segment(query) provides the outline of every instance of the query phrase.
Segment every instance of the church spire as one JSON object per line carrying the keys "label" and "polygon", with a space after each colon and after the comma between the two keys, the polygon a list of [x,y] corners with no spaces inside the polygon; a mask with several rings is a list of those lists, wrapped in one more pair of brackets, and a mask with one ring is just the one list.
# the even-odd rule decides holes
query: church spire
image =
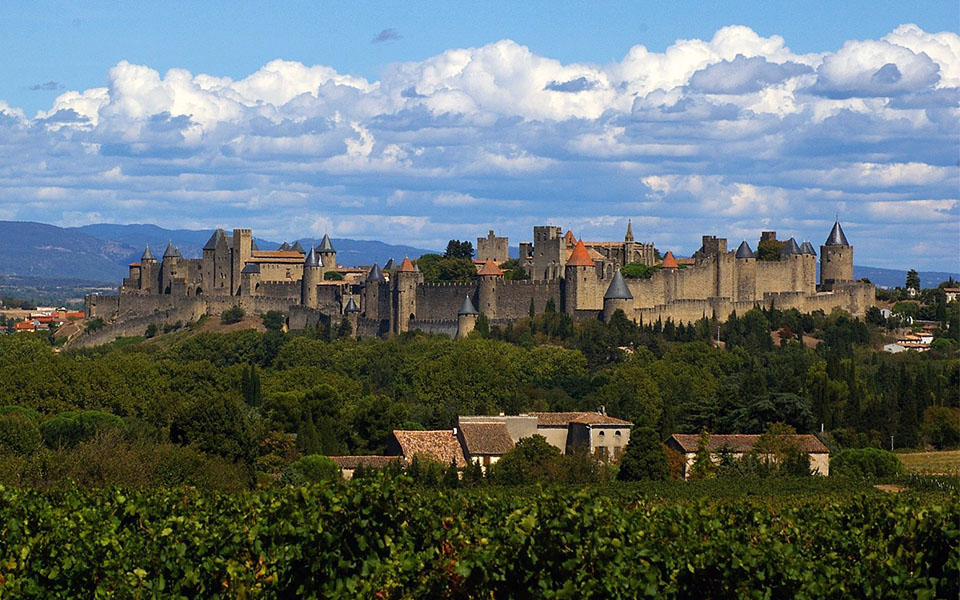
{"label": "church spire", "polygon": [[625,242],[634,242],[634,236],[632,230],[632,224],[630,219],[628,219],[628,224],[625,237]]}

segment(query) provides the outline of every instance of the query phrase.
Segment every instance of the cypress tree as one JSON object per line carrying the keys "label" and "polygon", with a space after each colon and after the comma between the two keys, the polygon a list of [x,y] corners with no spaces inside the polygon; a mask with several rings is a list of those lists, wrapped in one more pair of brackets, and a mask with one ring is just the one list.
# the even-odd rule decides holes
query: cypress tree
{"label": "cypress tree", "polygon": [[654,480],[665,480],[669,475],[669,469],[665,450],[656,431],[649,427],[634,427],[624,454],[621,459],[617,479],[621,481]]}

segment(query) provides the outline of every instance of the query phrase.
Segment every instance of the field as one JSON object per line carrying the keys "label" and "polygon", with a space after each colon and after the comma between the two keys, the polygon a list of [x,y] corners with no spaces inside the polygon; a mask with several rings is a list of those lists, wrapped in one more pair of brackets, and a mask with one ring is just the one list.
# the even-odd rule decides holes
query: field
{"label": "field", "polygon": [[866,485],[834,480],[672,482],[577,488],[478,488],[453,490],[418,487],[404,476],[225,495],[185,489],[150,490],[76,489],[41,492],[0,487],[0,598],[168,597],[173,598],[521,598],[754,597],[758,598],[889,597],[943,598],[958,596],[960,512],[954,479],[928,493],[883,494]]}
{"label": "field", "polygon": [[960,475],[960,450],[951,450],[949,451],[902,453],[897,455],[904,464],[908,472],[924,474]]}

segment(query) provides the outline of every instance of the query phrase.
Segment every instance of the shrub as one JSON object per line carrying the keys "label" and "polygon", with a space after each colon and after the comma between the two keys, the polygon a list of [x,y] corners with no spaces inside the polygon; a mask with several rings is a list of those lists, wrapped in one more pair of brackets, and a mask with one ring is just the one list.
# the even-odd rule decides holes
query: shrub
{"label": "shrub", "polygon": [[331,281],[341,281],[345,278],[342,274],[336,271],[328,271],[324,273],[324,280]]}
{"label": "shrub", "polygon": [[281,331],[284,325],[284,314],[280,311],[272,310],[265,313],[262,317],[264,326],[267,330],[276,331]]}
{"label": "shrub", "polygon": [[561,454],[559,450],[547,442],[546,438],[540,435],[534,435],[518,440],[515,447],[502,456],[499,461],[490,466],[488,475],[494,482],[507,485],[521,485],[547,481],[551,473],[555,473]]}
{"label": "shrub", "polygon": [[223,311],[221,315],[221,324],[232,324],[241,321],[245,315],[244,309],[238,305]]}
{"label": "shrub", "polygon": [[846,449],[833,456],[830,462],[831,475],[864,478],[881,478],[897,476],[902,474],[904,470],[902,463],[896,455],[892,452],[875,448]]}
{"label": "shrub", "polygon": [[301,477],[305,482],[314,483],[325,481],[339,481],[342,477],[340,466],[334,461],[328,457],[315,454],[311,454],[303,457],[297,461],[289,465],[288,469]]}
{"label": "shrub", "polygon": [[957,446],[960,442],[960,409],[946,407],[930,406],[924,412],[921,429],[924,439],[937,449],[942,449]]}
{"label": "shrub", "polygon": [[71,411],[60,413],[40,425],[40,432],[44,442],[49,448],[54,449],[62,447],[72,448],[78,443],[89,440],[99,433],[105,432],[109,430],[123,430],[123,420],[118,416],[105,412],[93,410],[87,411]]}
{"label": "shrub", "polygon": [[11,411],[5,414],[0,414],[0,450],[6,450],[21,456],[31,454],[39,448],[42,442],[40,431],[34,419],[30,417],[26,411]]}

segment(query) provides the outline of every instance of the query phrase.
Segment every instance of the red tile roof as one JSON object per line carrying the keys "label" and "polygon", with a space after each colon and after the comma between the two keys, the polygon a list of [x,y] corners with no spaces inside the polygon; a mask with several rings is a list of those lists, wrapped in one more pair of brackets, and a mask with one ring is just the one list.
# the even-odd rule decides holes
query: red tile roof
{"label": "red tile roof", "polygon": [[[707,448],[711,452],[717,452],[725,446],[734,452],[750,452],[761,435],[753,434],[709,434]],[[828,449],[816,436],[808,434],[796,434],[789,437],[795,442],[801,450],[810,453],[829,453]],[[700,434],[674,434],[670,437],[686,452],[697,452]]]}
{"label": "red tile roof", "polygon": [[404,272],[402,273],[411,272],[415,272],[413,264],[408,257],[405,257],[400,266],[397,270],[397,272]]}
{"label": "red tile roof", "polygon": [[574,245],[577,241],[571,230],[568,230],[563,238],[566,245],[570,246]]}
{"label": "red tile roof", "polygon": [[434,430],[426,431],[394,430],[393,434],[399,445],[403,456],[407,460],[411,460],[417,454],[421,454],[439,461],[445,464],[449,464],[455,460],[458,467],[464,467],[466,463],[459,441],[452,430]]}
{"label": "red tile roof", "polygon": [[678,268],[678,264],[672,252],[668,251],[664,257],[662,261],[662,268]]}
{"label": "red tile roof", "polygon": [[570,423],[578,423],[594,425],[615,425],[632,426],[632,422],[612,417],[595,412],[585,411],[578,411],[574,412],[532,412],[527,414],[537,417],[539,427],[565,427]]}
{"label": "red tile roof", "polygon": [[461,422],[459,426],[467,453],[472,456],[483,455],[502,455],[515,447],[505,423],[479,423]]}
{"label": "red tile roof", "polygon": [[485,276],[497,276],[502,275],[502,271],[498,268],[495,262],[488,258],[478,272],[478,275]]}
{"label": "red tile roof", "polygon": [[579,240],[573,250],[565,266],[595,266],[594,262],[590,257],[585,245],[582,240]]}

